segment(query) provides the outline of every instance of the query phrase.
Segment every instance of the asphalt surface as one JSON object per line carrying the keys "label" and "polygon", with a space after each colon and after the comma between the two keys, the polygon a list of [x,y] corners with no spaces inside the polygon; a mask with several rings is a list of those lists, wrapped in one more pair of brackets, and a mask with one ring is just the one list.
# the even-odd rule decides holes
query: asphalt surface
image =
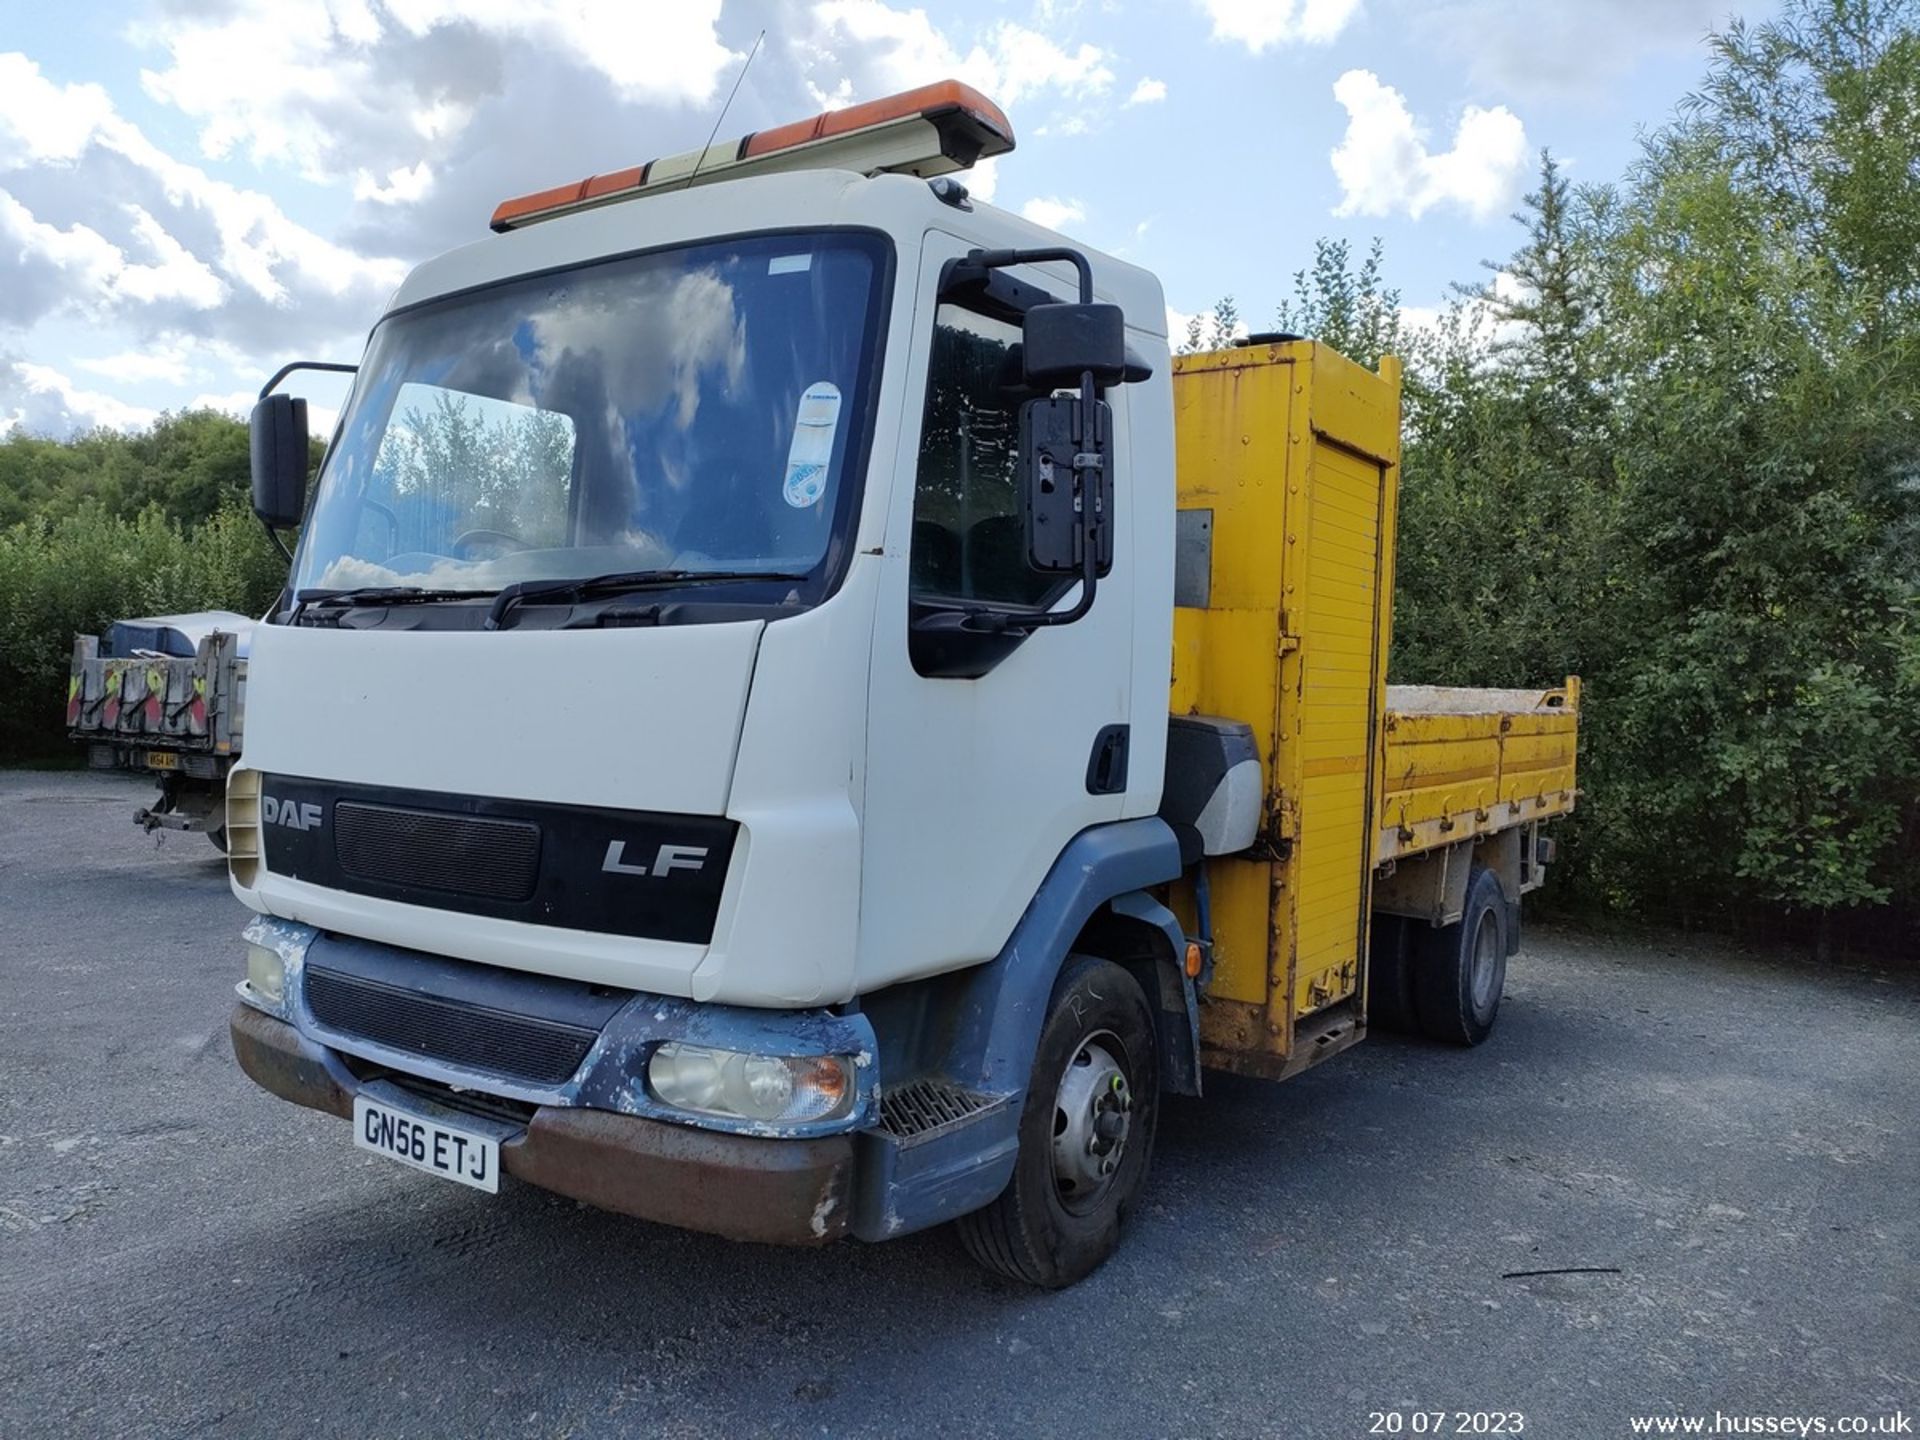
{"label": "asphalt surface", "polygon": [[[1476,1052],[1378,1038],[1281,1087],[1210,1076],[1208,1098],[1166,1112],[1148,1202],[1117,1259],[1072,1292],[1032,1293],[975,1271],[948,1233],[807,1252],[746,1247],[612,1217],[516,1184],[489,1198],[354,1150],[346,1125],[257,1092],[233,1064],[226,1036],[243,916],[203,838],[142,836],[128,821],[145,788],[113,776],[0,774],[0,1435],[610,1436],[614,1435],[1367,1436],[1389,1412],[1476,1410],[1522,1413],[1527,1435],[1626,1436],[1631,1415],[1668,1412],[1870,1417],[1920,1409],[1920,978],[1911,968],[1829,967],[1691,941],[1625,942],[1537,930],[1513,965],[1497,1035]],[[1567,1267],[1606,1267],[1604,1273],[1508,1276]]]}

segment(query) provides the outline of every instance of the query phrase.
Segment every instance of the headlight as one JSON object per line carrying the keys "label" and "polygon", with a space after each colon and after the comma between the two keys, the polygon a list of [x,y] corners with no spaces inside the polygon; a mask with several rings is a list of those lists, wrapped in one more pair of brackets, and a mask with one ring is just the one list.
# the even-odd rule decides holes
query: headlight
{"label": "headlight", "polygon": [[648,1063],[648,1081],[655,1096],[665,1104],[688,1111],[753,1121],[798,1122],[835,1118],[849,1111],[853,1098],[853,1065],[847,1056],[783,1057],[742,1053],[671,1041],[658,1047]]}
{"label": "headlight", "polygon": [[276,1007],[283,1005],[285,994],[285,964],[279,953],[272,948],[249,942],[247,946],[247,982],[252,991],[266,1003]]}

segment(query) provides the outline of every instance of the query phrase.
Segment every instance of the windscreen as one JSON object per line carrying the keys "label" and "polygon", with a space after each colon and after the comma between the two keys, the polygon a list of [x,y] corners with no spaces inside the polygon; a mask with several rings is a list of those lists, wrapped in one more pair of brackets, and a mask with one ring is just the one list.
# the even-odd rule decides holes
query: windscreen
{"label": "windscreen", "polygon": [[832,539],[850,519],[858,476],[848,475],[873,370],[884,240],[842,232],[758,237],[651,253],[487,288],[390,316],[377,329],[321,476],[296,565],[296,591],[403,585],[484,592],[521,580],[569,579],[640,570],[759,572],[819,578],[830,562]]}

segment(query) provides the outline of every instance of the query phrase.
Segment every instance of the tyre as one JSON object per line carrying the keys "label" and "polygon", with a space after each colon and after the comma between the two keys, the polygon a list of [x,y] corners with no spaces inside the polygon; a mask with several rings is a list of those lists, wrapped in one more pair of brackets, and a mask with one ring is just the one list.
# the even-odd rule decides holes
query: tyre
{"label": "tyre", "polygon": [[1368,964],[1367,1018],[1369,1026],[1396,1033],[1415,1033],[1419,1030],[1413,991],[1414,947],[1422,937],[1417,923],[1400,916],[1377,913],[1372,916]]}
{"label": "tyre", "polygon": [[977,1262],[1001,1275],[1041,1287],[1062,1288],[1087,1276],[1112,1254],[1147,1174],[1157,1122],[1159,1098],[1154,1018],[1141,987],[1125,969],[1103,960],[1075,955],[1057,983],[1040,1039],[1019,1128],[1019,1146],[1012,1179],[996,1201],[956,1222],[963,1246]]}
{"label": "tyre", "polygon": [[1436,1040],[1469,1046],[1480,1044],[1491,1033],[1503,992],[1508,950],[1508,906],[1502,886],[1492,871],[1476,866],[1470,874],[1462,920],[1427,933],[1423,952],[1414,968],[1414,995],[1421,1031]]}
{"label": "tyre", "polygon": [[224,855],[227,850],[227,839],[225,826],[207,829],[204,833],[211,844]]}

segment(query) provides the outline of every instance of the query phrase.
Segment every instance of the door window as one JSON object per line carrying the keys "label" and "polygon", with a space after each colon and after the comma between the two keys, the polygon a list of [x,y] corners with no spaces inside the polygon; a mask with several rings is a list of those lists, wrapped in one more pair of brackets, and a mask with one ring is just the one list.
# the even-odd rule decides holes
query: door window
{"label": "door window", "polygon": [[1032,570],[1027,563],[1017,457],[1019,404],[1027,397],[1016,371],[1020,330],[1015,324],[950,303],[937,309],[929,370],[929,384],[917,470],[910,557],[911,592],[914,600],[979,602],[1026,608],[1042,605],[1064,588],[1058,577]]}

